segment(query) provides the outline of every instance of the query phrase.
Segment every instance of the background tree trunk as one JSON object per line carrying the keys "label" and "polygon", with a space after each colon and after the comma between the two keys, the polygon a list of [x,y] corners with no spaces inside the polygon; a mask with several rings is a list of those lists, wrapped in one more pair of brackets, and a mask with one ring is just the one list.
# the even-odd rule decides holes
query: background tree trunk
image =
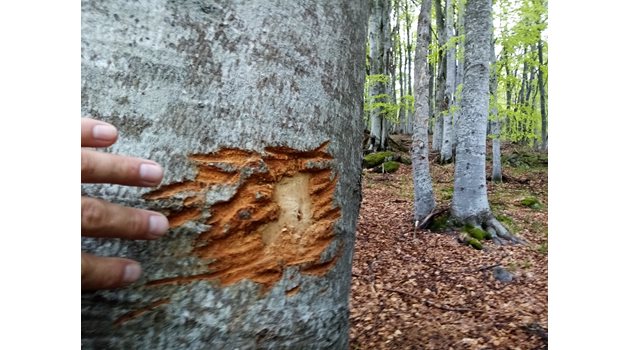
{"label": "background tree trunk", "polygon": [[548,140],[547,131],[547,119],[545,97],[544,78],[543,69],[542,71],[543,63],[543,46],[542,41],[543,40],[539,39],[538,44],[538,85],[540,93],[540,100],[541,122],[541,137],[542,139],[540,148],[543,150],[547,150],[547,144]]}
{"label": "background tree trunk", "polygon": [[[459,52],[456,62],[457,62],[455,87],[456,91],[461,88],[458,87],[463,83],[464,67],[464,41],[460,40],[457,45]],[[454,102],[457,107],[455,112],[453,115],[453,133],[452,131],[453,139],[453,149],[456,149],[458,143],[457,136],[458,121],[461,114],[461,95],[460,93]],[[457,35],[460,36],[464,35],[464,6],[465,0],[459,0],[458,4],[457,23]]]}
{"label": "background tree trunk", "polygon": [[[452,135],[453,131],[452,124],[453,114],[450,109],[453,103],[455,88],[455,46],[450,46],[446,51],[446,68],[445,93],[443,105],[444,110],[443,121],[443,128],[442,145],[440,151],[440,161],[443,163],[449,163],[452,159]],[[452,0],[446,0],[445,13],[446,11],[445,42],[450,45],[450,40],[453,36],[454,28],[453,17],[454,17]]]}
{"label": "background tree trunk", "polygon": [[443,134],[443,112],[445,109],[444,101],[445,97],[446,81],[446,61],[444,56],[445,34],[445,29],[444,16],[441,3],[441,0],[435,0],[437,33],[439,48],[439,58],[436,70],[436,86],[433,135],[432,150],[437,151],[441,150]]}
{"label": "background tree trunk", "polygon": [[435,206],[435,201],[433,196],[432,181],[429,169],[428,149],[429,91],[429,73],[427,55],[429,43],[429,35],[431,7],[431,0],[423,0],[419,17],[417,30],[418,34],[415,53],[414,82],[415,100],[414,127],[411,154],[413,172],[414,194],[414,217],[416,222],[421,221],[432,212]]}
{"label": "background tree trunk", "polygon": [[[370,7],[368,31],[369,49],[370,47],[369,59],[370,63],[369,70],[369,75],[383,75],[387,74],[385,64],[385,36],[389,36],[389,30],[384,28],[386,2],[386,0],[370,0]],[[377,150],[381,150],[383,144],[382,133],[383,123],[382,108],[373,108],[370,113],[370,149]],[[387,84],[383,82],[374,82],[370,87],[369,94],[373,99],[373,103],[380,102],[385,102],[383,97],[387,92]]]}
{"label": "background tree trunk", "polygon": [[159,210],[169,215],[171,228],[166,237],[155,242],[82,239],[82,249],[96,254],[134,258],[143,263],[143,278],[127,289],[82,294],[82,347],[87,349],[340,348],[348,348],[348,305],[355,226],[360,202],[362,95],[365,70],[365,44],[368,5],[363,1],[279,3],[258,0],[222,1],[220,6],[193,2],[94,0],[82,4],[82,113],[118,126],[121,140],[112,148],[112,152],[152,159],[165,166],[165,178],[159,190],[96,184],[81,187],[84,194],[128,205]]}
{"label": "background tree trunk", "polygon": [[492,173],[491,177],[493,181],[498,183],[502,182],[501,153],[501,141],[500,137],[501,133],[501,123],[497,108],[498,98],[497,92],[498,80],[498,74],[496,65],[496,61],[494,40],[490,40],[490,79],[489,83],[490,87],[490,94],[493,104],[490,108],[491,133],[492,135]]}

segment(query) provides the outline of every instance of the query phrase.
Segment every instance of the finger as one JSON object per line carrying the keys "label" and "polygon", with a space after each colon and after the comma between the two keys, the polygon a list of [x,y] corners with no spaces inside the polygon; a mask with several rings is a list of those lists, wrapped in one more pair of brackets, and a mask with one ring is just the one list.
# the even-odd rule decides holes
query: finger
{"label": "finger", "polygon": [[81,118],[81,147],[106,147],[115,143],[118,135],[117,129],[110,124],[89,118]]}
{"label": "finger", "polygon": [[97,237],[122,238],[127,239],[155,239],[164,235],[168,229],[168,221],[166,217],[160,213],[138,209],[125,207],[120,205],[114,204],[98,199],[83,197],[81,199],[81,232],[82,236]]}
{"label": "finger", "polygon": [[137,186],[156,186],[161,182],[163,175],[163,170],[159,164],[148,160],[99,152],[82,148],[81,153],[81,179],[82,183],[108,183]]}
{"label": "finger", "polygon": [[87,291],[91,290],[116,288],[124,286],[134,282],[139,278],[142,272],[140,265],[131,259],[100,257],[81,252],[81,281],[82,291]]}

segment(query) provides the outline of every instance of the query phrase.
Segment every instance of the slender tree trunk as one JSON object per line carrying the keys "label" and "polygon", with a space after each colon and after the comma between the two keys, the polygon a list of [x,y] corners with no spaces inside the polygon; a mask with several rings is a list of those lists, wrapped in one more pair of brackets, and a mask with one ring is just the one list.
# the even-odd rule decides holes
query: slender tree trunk
{"label": "slender tree trunk", "polygon": [[[370,7],[369,24],[368,28],[369,34],[370,60],[370,75],[387,75],[388,50],[387,39],[390,35],[389,26],[389,0],[370,0]],[[380,150],[384,148],[383,129],[383,108],[374,108],[370,114],[370,148],[376,150]],[[374,102],[388,102],[384,96],[388,95],[388,84],[383,82],[376,82],[371,87],[369,93]]]}
{"label": "slender tree trunk", "polygon": [[539,64],[538,71],[538,85],[540,92],[540,100],[541,122],[541,138],[542,140],[540,149],[547,150],[547,144],[548,140],[547,131],[547,119],[545,98],[544,75],[542,70],[543,64],[543,46],[542,41],[539,37],[538,44],[538,60]]}
{"label": "slender tree trunk", "polygon": [[[429,116],[433,116],[434,110],[433,106],[435,89],[434,88],[434,77],[435,65],[429,63],[429,77],[430,75],[429,84],[429,89],[428,87],[429,95]],[[432,133],[433,131],[430,126],[429,131]],[[432,40],[429,40],[429,46],[431,41]],[[431,126],[431,123],[428,125]]]}
{"label": "slender tree trunk", "polygon": [[[406,22],[407,58],[407,96],[413,96],[412,85],[412,75],[411,71],[412,59],[411,60],[412,50],[411,33],[412,17],[409,8],[408,0],[405,0],[405,14]],[[406,122],[406,133],[411,135],[413,126],[412,118],[410,117],[408,112]]]}
{"label": "slender tree trunk", "polygon": [[486,149],[485,145],[486,135],[485,129],[488,116],[489,90],[489,65],[490,39],[492,23],[491,10],[491,0],[467,0],[465,28],[466,28],[465,68],[462,98],[462,116],[460,120],[457,151],[455,166],[455,180],[451,211],[454,219],[461,222],[483,227],[500,243],[500,239],[517,240],[494,218],[489,206],[487,194],[485,162]]}
{"label": "slender tree trunk", "polygon": [[511,73],[510,71],[508,57],[506,52],[504,49],[503,56],[504,66],[507,80],[506,85],[506,114],[505,119],[508,125],[508,130],[513,130],[516,122],[514,118],[510,117],[509,111],[511,111],[512,101],[512,84],[509,80]]}
{"label": "slender tree trunk", "polygon": [[362,117],[367,5],[364,1],[344,0],[323,5],[315,0],[288,5],[259,0],[221,2],[222,6],[203,5],[198,2],[95,0],[82,3],[82,113],[117,125],[121,137],[111,152],[152,159],[165,166],[164,184],[156,189],[102,185],[82,185],[83,194],[122,204],[162,211],[169,216],[171,227],[166,237],[156,241],[135,241],[82,239],[82,249],[99,255],[128,257],[141,261],[144,269],[141,279],[128,288],[82,294],[82,349],[221,349],[348,348],[351,263],[360,199]]}
{"label": "slender tree trunk", "polygon": [[444,104],[446,84],[446,60],[444,56],[443,48],[445,44],[445,29],[444,16],[441,4],[441,0],[435,0],[436,14],[436,21],[439,49],[439,55],[438,66],[436,70],[436,88],[435,105],[434,128],[432,147],[432,150],[437,151],[441,150],[443,134],[443,117],[442,112],[446,109]]}
{"label": "slender tree trunk", "polygon": [[[398,78],[396,69],[397,63],[399,56],[400,39],[398,38],[399,28],[399,10],[398,12],[399,0],[394,0],[394,21],[395,25],[392,29],[391,34],[392,41],[395,40],[397,41],[392,42],[392,60],[390,69],[391,73],[391,81],[392,103],[399,103],[398,95],[396,87],[397,79]],[[394,132],[400,132],[400,115],[398,110],[396,114],[395,118],[398,122],[393,125],[392,130]]]}
{"label": "slender tree trunk", "polygon": [[[523,68],[521,80],[521,86],[519,90],[518,96],[518,100],[519,108],[521,108],[525,103],[525,92],[526,86],[527,74],[529,67],[526,59],[524,59],[523,64]],[[527,54],[527,45],[524,49],[524,58]]]}
{"label": "slender tree trunk", "polygon": [[[443,134],[442,138],[441,155],[440,159],[442,163],[449,163],[452,159],[452,119],[451,104],[453,103],[455,88],[455,50],[453,46],[446,50],[446,76],[445,93],[443,107],[444,107],[443,124]],[[445,37],[445,42],[449,44],[454,30],[453,16],[454,17],[452,0],[446,0],[445,10],[446,14]]]}
{"label": "slender tree trunk", "polygon": [[[403,65],[403,61],[404,51],[403,52],[402,30],[400,26],[401,16],[400,17],[401,0],[398,0],[396,9],[397,13],[397,24],[399,44],[398,47],[398,66],[399,72],[398,74],[400,90],[401,106],[399,110],[399,124],[400,132],[403,133],[406,120],[406,109],[402,103],[405,95],[405,83],[404,79],[406,70]],[[406,64],[406,59],[404,60],[405,64]]]}
{"label": "slender tree trunk", "polygon": [[428,97],[429,85],[429,75],[427,55],[428,50],[430,33],[429,31],[431,7],[431,0],[423,0],[418,21],[417,38],[415,54],[414,81],[415,99],[414,130],[412,140],[412,148],[411,153],[413,171],[414,193],[414,205],[415,209],[414,216],[416,223],[420,222],[431,213],[435,206],[433,195],[431,175],[429,170],[428,147],[429,95]]}
{"label": "slender tree trunk", "polygon": [[490,83],[489,81],[490,89],[490,93],[493,104],[490,110],[491,131],[492,137],[492,181],[498,183],[502,182],[501,151],[501,139],[500,141],[501,127],[500,118],[498,114],[497,105],[498,96],[497,95],[497,87],[498,85],[496,61],[494,44],[494,40],[491,38],[490,47]]}
{"label": "slender tree trunk", "polygon": [[[460,85],[463,83],[464,65],[464,55],[463,57],[464,46],[462,41],[459,41],[457,46],[461,53],[458,55],[456,75],[456,80],[455,87],[456,91],[458,90]],[[456,149],[458,143],[457,134],[458,121],[461,114],[461,94],[455,101],[457,107],[455,112],[453,116],[453,130],[452,134],[453,140],[453,149]],[[464,35],[464,14],[465,0],[459,0],[458,8],[457,25],[457,35]]]}

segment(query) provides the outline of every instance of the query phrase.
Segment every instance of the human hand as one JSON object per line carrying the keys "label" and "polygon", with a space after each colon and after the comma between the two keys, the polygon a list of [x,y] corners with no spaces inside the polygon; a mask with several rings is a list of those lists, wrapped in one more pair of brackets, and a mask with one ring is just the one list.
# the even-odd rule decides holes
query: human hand
{"label": "human hand", "polygon": [[[81,183],[107,183],[146,187],[159,185],[163,176],[163,171],[159,164],[149,160],[104,153],[84,148],[85,147],[106,147],[115,143],[117,138],[117,129],[107,123],[88,118],[81,118]],[[168,220],[164,215],[152,211],[130,208],[114,204],[98,199],[81,197],[81,236],[148,240],[162,237],[168,231]],[[136,261],[122,258],[100,257],[81,252],[81,275],[82,291],[115,288],[127,285],[137,280],[141,274],[141,267]]]}

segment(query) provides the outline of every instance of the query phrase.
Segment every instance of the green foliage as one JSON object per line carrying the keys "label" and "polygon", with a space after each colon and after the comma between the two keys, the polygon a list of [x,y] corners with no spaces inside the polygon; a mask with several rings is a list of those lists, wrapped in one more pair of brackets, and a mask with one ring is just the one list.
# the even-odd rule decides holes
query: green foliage
{"label": "green foliage", "polygon": [[369,154],[364,157],[363,162],[363,167],[368,168],[373,168],[380,165],[394,156],[394,153],[389,151],[384,151],[386,152],[378,152]]}
{"label": "green foliage", "polygon": [[[540,140],[541,133],[540,92],[538,88],[538,72],[541,71],[545,87],[547,79],[547,64],[545,60],[547,48],[545,31],[547,27],[547,15],[546,0],[524,0],[517,2],[510,0],[497,0],[494,13],[494,17],[499,24],[495,29],[496,46],[500,49],[499,58],[496,64],[498,82],[497,99],[491,103],[498,109],[502,125],[501,138],[514,142],[519,142],[531,145]],[[543,45],[543,65],[539,62],[537,45],[540,40]]]}
{"label": "green foliage", "polygon": [[[399,103],[393,102],[390,95],[385,93],[374,95],[370,95],[372,88],[380,84],[387,86],[390,82],[390,77],[382,74],[377,74],[375,75],[367,75],[366,78],[364,96],[364,118],[366,122],[370,120],[370,115],[375,111],[382,117],[395,124],[402,122],[398,116],[398,112],[403,109],[408,112],[412,112],[414,107],[414,97],[411,95],[402,95]],[[381,86],[381,91],[386,91],[387,89],[383,86]]]}

